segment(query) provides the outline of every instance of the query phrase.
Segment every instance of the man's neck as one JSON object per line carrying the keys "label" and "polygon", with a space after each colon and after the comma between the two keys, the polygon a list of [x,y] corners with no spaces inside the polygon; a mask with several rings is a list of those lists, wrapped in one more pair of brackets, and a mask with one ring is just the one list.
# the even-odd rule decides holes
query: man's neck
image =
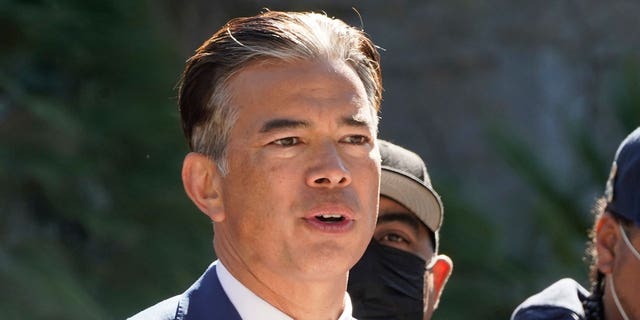
{"label": "man's neck", "polygon": [[[604,320],[623,320],[623,319],[618,310],[613,299],[610,289],[609,291],[607,286],[603,295],[603,306]],[[606,281],[611,281],[609,277]]]}
{"label": "man's neck", "polygon": [[249,268],[238,259],[218,256],[222,263],[231,275],[256,295],[284,313],[295,319],[316,319],[321,320],[338,319],[343,310],[346,287],[347,273],[342,277],[320,281],[306,281],[289,277],[284,277],[277,273],[270,270],[261,270],[257,268]]}

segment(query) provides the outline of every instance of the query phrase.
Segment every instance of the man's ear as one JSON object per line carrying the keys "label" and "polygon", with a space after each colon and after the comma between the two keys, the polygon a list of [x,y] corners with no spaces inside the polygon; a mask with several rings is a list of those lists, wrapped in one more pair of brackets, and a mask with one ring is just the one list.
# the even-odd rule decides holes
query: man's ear
{"label": "man's ear", "polygon": [[434,309],[438,307],[439,300],[445,286],[452,272],[453,268],[453,262],[448,256],[444,255],[438,255],[434,258],[435,260],[432,269],[433,280],[434,290]]}
{"label": "man's ear", "polygon": [[221,176],[214,161],[205,155],[198,153],[192,152],[187,154],[183,162],[182,175],[182,179],[185,190],[187,194],[194,204],[214,222],[220,222],[224,220],[225,216],[223,206],[223,200],[221,194]]}
{"label": "man's ear", "polygon": [[597,255],[596,261],[596,265],[601,272],[605,274],[609,274],[612,272],[615,262],[615,247],[620,239],[618,223],[610,214],[604,213],[596,223],[595,230],[595,243]]}

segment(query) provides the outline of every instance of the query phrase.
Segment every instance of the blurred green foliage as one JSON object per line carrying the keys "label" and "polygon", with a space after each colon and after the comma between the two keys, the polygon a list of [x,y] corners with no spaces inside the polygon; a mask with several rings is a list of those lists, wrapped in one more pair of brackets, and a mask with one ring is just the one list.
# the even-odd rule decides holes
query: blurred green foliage
{"label": "blurred green foliage", "polygon": [[0,306],[6,318],[27,319],[105,319],[120,318],[162,297],[177,293],[176,289],[186,287],[213,257],[210,226],[184,196],[179,175],[182,157],[186,151],[171,90],[182,67],[173,40],[147,2],[136,1],[4,1],[0,6],[0,20],[3,33],[0,45],[0,222]]}
{"label": "blurred green foliage", "polygon": [[[120,319],[164,298],[178,293],[192,283],[214,257],[211,247],[211,226],[183,194],[179,173],[186,146],[182,138],[172,90],[182,67],[174,37],[157,2],[133,1],[34,0],[28,1],[0,0],[0,157],[0,306],[6,319]],[[529,241],[512,245],[502,229],[488,217],[491,210],[458,195],[455,188],[466,181],[451,168],[438,170],[444,178],[436,182],[447,211],[441,251],[454,257],[455,269],[435,318],[444,319],[481,319],[506,318],[522,298],[540,288],[542,280],[568,275],[586,278],[586,265],[580,260],[590,221],[589,209],[574,196],[604,184],[612,154],[604,154],[594,143],[597,133],[588,122],[575,123],[564,120],[573,155],[587,171],[571,183],[559,183],[558,178],[506,123],[488,123],[487,137],[501,158],[532,192],[536,203],[524,205],[517,216],[534,225]],[[611,96],[616,117],[624,134],[640,123],[640,73],[637,64],[629,63],[623,70]]]}
{"label": "blurred green foliage", "polygon": [[[602,195],[614,155],[613,151],[624,137],[640,125],[640,66],[631,59],[614,74],[612,90],[606,94],[615,127],[619,128],[618,140],[607,141],[609,151],[604,152],[597,142],[603,132],[591,122],[591,116],[574,122],[566,116],[555,119],[561,122],[572,166],[581,169],[576,173],[558,173],[558,168],[549,167],[540,155],[547,151],[531,147],[523,136],[517,135],[513,124],[488,119],[486,133],[493,149],[509,168],[504,174],[514,174],[530,190],[534,203],[524,203],[505,223],[508,229],[502,229],[481,213],[490,211],[456,197],[454,184],[445,182],[443,196],[447,201],[447,223],[442,236],[446,240],[442,245],[443,251],[455,257],[454,281],[447,287],[446,297],[437,315],[445,319],[464,319],[459,310],[459,305],[465,305],[465,315],[474,314],[479,319],[508,318],[515,307],[528,297],[561,278],[572,277],[588,288],[588,267],[590,262],[585,253],[588,245],[588,233],[594,222],[592,209],[596,199]],[[510,238],[509,226],[519,226],[523,224],[531,226],[521,228],[528,236],[523,244],[515,238]],[[509,202],[497,193],[495,203]],[[585,202],[584,195],[591,194],[597,189],[595,196]],[[464,183],[463,177],[457,177],[457,183]],[[451,183],[456,177],[448,177]]]}

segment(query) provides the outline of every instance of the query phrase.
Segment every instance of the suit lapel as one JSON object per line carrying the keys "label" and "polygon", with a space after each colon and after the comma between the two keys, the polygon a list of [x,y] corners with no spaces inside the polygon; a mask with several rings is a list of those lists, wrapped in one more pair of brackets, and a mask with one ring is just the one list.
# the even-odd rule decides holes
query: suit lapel
{"label": "suit lapel", "polygon": [[184,294],[178,306],[178,310],[176,320],[215,320],[219,319],[230,320],[242,320],[235,308],[224,291],[217,275],[215,262],[213,263],[201,277],[198,281],[191,286]]}

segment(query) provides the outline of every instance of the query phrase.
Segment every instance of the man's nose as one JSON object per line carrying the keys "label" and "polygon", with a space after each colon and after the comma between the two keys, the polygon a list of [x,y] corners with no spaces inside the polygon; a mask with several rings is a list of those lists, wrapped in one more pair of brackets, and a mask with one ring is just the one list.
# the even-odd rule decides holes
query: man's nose
{"label": "man's nose", "polygon": [[328,142],[320,145],[314,155],[307,178],[307,184],[312,187],[322,187],[326,188],[345,187],[351,183],[351,175],[341,154],[338,145],[332,142]]}

